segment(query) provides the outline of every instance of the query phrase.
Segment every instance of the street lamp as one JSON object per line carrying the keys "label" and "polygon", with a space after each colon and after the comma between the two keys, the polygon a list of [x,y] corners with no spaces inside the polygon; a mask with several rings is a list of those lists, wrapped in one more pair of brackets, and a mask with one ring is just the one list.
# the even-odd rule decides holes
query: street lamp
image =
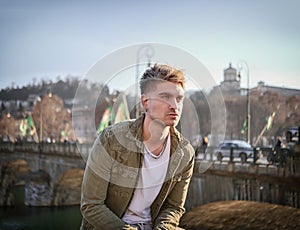
{"label": "street lamp", "polygon": [[7,141],[11,141],[10,135],[11,131],[11,115],[9,111],[6,115],[6,120],[7,118],[6,122],[7,124],[5,126],[5,132],[7,139]]}
{"label": "street lamp", "polygon": [[154,53],[154,48],[150,45],[147,44],[140,47],[139,48],[137,51],[136,62],[136,118],[138,117],[140,113],[139,104],[139,95],[138,97],[139,83],[138,85],[140,75],[139,71],[140,59],[142,56],[142,55],[146,56],[148,64],[148,67],[150,67],[151,63],[151,57],[153,57]]}
{"label": "street lamp", "polygon": [[[44,100],[45,98],[38,97],[38,101],[40,102],[40,122],[39,126],[40,128],[39,132],[40,130],[39,135],[39,142],[42,142],[43,138],[43,112]],[[50,98],[52,97],[52,93],[51,92],[47,94],[43,97],[48,96]]]}
{"label": "street lamp", "polygon": [[42,129],[43,125],[42,121],[43,117],[43,111],[42,107],[43,103],[43,99],[40,97],[38,97],[38,100],[40,104],[40,112],[39,116],[40,114],[39,121],[40,121],[39,126],[39,134],[38,141],[39,157],[39,161],[38,166],[39,164],[38,168],[40,171],[41,167],[41,163],[42,147]]}
{"label": "street lamp", "polygon": [[41,97],[39,96],[37,99],[40,105],[39,108],[40,106],[39,121],[39,129],[38,144],[39,155],[38,168],[40,171],[41,167],[41,160],[42,148],[41,144],[42,134],[42,102],[43,102]]}
{"label": "street lamp", "polygon": [[[41,167],[41,161],[42,147],[43,131],[43,110],[44,98],[38,97],[38,101],[40,102],[40,121],[39,128],[40,126],[39,135],[39,171]],[[51,92],[46,95],[50,98],[52,97],[52,93]]]}
{"label": "street lamp", "polygon": [[251,121],[250,98],[250,84],[249,69],[248,65],[246,61],[240,61],[238,62],[239,70],[243,69],[244,65],[246,67],[247,79],[247,141],[250,145],[251,141]]}

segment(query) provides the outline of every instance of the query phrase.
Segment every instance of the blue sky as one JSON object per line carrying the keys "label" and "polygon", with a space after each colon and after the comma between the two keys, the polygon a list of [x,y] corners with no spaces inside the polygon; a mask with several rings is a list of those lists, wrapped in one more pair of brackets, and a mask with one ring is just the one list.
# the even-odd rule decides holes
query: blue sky
{"label": "blue sky", "polygon": [[[266,84],[300,89],[300,13],[300,1],[294,0],[256,0],[248,1],[236,0],[184,1],[180,0],[164,1],[113,0],[109,1],[76,1],[0,0],[0,89],[14,84],[22,86],[32,82],[34,78],[55,81],[59,75],[62,79],[68,74],[82,76],[88,71],[91,66],[104,56],[120,48],[139,43],[154,42],[167,44],[181,48],[192,54],[207,67],[217,83],[223,81],[223,70],[228,67],[230,61],[235,68],[240,59],[246,61],[249,67],[251,87],[256,86],[258,81],[264,80]],[[242,76],[242,86],[246,88],[246,79]]]}

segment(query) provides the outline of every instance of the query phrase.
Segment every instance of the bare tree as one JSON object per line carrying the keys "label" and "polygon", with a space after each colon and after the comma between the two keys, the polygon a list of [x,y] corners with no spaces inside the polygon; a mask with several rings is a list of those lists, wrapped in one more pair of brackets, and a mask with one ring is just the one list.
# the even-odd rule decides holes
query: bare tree
{"label": "bare tree", "polygon": [[39,139],[41,141],[45,141],[49,140],[54,141],[61,141],[64,139],[72,139],[74,135],[73,134],[71,123],[71,114],[70,110],[66,109],[64,106],[62,99],[55,95],[50,93],[44,95],[38,102],[35,106],[33,110],[33,118]]}
{"label": "bare tree", "polygon": [[8,113],[1,118],[0,123],[0,134],[3,140],[10,141],[14,141],[16,136],[16,123],[14,118],[12,117],[11,117],[10,113]]}
{"label": "bare tree", "polygon": [[[268,117],[275,112],[275,116],[271,127],[263,134],[268,140],[272,140],[277,136],[284,136],[286,131],[290,127],[300,125],[300,97],[296,95],[288,95],[270,90],[262,92],[260,91],[252,91],[250,95],[251,101],[251,140],[257,138],[263,129],[267,122]],[[220,114],[220,116],[224,116],[226,124],[226,138],[239,139],[247,139],[246,135],[247,133],[242,134],[241,132],[244,123],[247,117],[247,110],[246,95],[234,96],[224,95],[224,102],[226,106],[226,114]],[[210,112],[210,105],[208,105],[206,99],[201,92],[196,92],[190,96],[197,112],[201,128],[201,134],[204,135],[210,130],[210,120],[209,116]]]}

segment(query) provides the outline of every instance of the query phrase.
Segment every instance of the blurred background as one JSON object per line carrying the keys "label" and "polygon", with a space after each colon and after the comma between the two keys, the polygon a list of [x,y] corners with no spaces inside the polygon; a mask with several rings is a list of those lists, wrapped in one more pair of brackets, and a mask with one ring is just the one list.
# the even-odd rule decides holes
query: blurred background
{"label": "blurred background", "polygon": [[[240,1],[236,0],[188,1],[138,1],[134,0],[120,1],[73,1],[1,0],[0,5],[0,107],[1,200],[0,217],[0,229],[41,229],[48,225],[50,230],[64,227],[78,228],[81,220],[79,209],[80,186],[88,150],[96,135],[106,126],[125,119],[134,118],[141,112],[134,93],[125,92],[130,81],[134,85],[138,73],[142,73],[152,56],[142,52],[136,52],[136,61],[145,60],[146,65],[123,72],[115,81],[107,82],[101,80],[93,81],[84,77],[93,65],[111,52],[130,45],[152,42],[178,47],[197,58],[207,68],[215,83],[205,88],[205,80],[199,85],[188,80],[187,101],[184,112],[189,132],[185,134],[202,157],[211,139],[212,121],[212,101],[221,99],[225,109],[222,113],[224,119],[225,129],[223,138],[229,140],[241,140],[249,143],[251,147],[272,148],[280,141],[281,147],[288,147],[290,141],[297,141],[297,128],[300,123],[300,64],[300,16],[298,12],[300,1],[293,0]],[[80,85],[84,103],[74,109],[74,97]],[[95,113],[95,118],[91,123],[88,117]],[[88,104],[92,97],[96,104]],[[275,162],[260,161],[267,165]],[[72,124],[74,117],[80,122]]]}

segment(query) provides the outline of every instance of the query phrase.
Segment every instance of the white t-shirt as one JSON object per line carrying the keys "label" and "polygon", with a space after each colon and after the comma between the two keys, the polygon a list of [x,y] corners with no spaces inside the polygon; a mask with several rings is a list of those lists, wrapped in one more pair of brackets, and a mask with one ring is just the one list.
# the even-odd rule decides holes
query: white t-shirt
{"label": "white t-shirt", "polygon": [[131,202],[122,220],[129,224],[144,223],[151,223],[151,218],[150,207],[160,191],[166,176],[170,155],[170,134],[167,139],[166,145],[163,151],[159,157],[155,158],[150,155],[150,151],[145,146],[145,150],[144,159],[142,163],[142,167],[138,181],[137,188],[136,188]]}

